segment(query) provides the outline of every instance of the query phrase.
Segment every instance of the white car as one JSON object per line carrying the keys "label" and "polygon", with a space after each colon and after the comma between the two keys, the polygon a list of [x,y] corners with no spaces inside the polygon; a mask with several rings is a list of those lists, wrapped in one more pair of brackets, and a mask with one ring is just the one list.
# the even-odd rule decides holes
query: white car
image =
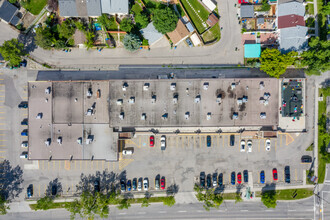
{"label": "white car", "polygon": [[145,178],[143,181],[143,187],[145,191],[147,191],[149,186],[148,179],[149,178]]}
{"label": "white car", "polygon": [[266,151],[270,151],[271,143],[270,139],[267,139],[266,142],[266,147],[265,145]]}
{"label": "white car", "polygon": [[124,150],[122,151],[123,155],[132,155],[133,153],[133,151],[131,150]]}
{"label": "white car", "polygon": [[25,141],[21,143],[21,147],[24,148],[28,148],[28,142]]}
{"label": "white car", "polygon": [[160,139],[161,145],[161,150],[165,150],[166,148],[166,137],[164,134],[163,137],[162,135]]}
{"label": "white car", "polygon": [[139,179],[138,184],[138,188],[137,186],[138,191],[141,191],[142,189],[142,179]]}
{"label": "white car", "polygon": [[26,159],[27,157],[28,159],[28,152],[22,152],[22,155],[21,153],[20,158]]}
{"label": "white car", "polygon": [[241,147],[240,151],[243,152],[245,152],[245,140],[241,140]]}
{"label": "white car", "polygon": [[252,152],[252,142],[253,141],[249,140],[247,141],[248,151],[248,152]]}

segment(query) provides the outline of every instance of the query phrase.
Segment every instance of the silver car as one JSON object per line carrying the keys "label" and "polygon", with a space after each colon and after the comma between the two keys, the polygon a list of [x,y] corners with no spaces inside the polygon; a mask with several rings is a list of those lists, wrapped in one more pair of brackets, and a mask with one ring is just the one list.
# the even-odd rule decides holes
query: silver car
{"label": "silver car", "polygon": [[265,145],[266,151],[270,151],[271,143],[270,139],[267,139],[266,142],[266,147]]}
{"label": "silver car", "polygon": [[143,181],[143,186],[145,191],[147,191],[149,187],[148,177],[147,179],[146,177]]}
{"label": "silver car", "polygon": [[138,191],[141,191],[142,189],[142,178],[140,178],[138,182],[138,188],[137,186]]}
{"label": "silver car", "polygon": [[242,140],[241,143],[241,149],[240,150],[241,152],[245,152],[245,140]]}
{"label": "silver car", "polygon": [[166,137],[164,134],[163,137],[162,135],[160,139],[161,145],[161,150],[165,150],[166,148]]}

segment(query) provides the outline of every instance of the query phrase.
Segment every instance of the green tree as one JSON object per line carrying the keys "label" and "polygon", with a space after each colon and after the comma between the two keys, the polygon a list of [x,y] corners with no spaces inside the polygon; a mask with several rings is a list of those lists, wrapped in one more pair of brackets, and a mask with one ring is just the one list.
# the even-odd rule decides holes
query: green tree
{"label": "green tree", "polygon": [[323,13],[326,15],[330,15],[330,2],[327,3],[327,4],[323,6],[322,10],[322,14]]}
{"label": "green tree", "polygon": [[17,0],[8,0],[9,2],[13,4],[17,2]]}
{"label": "green tree", "polygon": [[86,34],[86,42],[84,44],[87,49],[88,50],[94,46],[94,38],[95,36],[93,32],[89,31],[88,31],[84,34]]}
{"label": "green tree", "polygon": [[330,41],[321,41],[318,37],[316,38],[312,38],[309,44],[309,49],[301,54],[302,59],[301,63],[307,67],[306,73],[309,75],[320,75],[322,71],[323,72],[330,70]]}
{"label": "green tree", "polygon": [[149,23],[149,17],[144,13],[140,13],[135,16],[135,21],[138,28],[141,29],[147,27]]}
{"label": "green tree", "polygon": [[238,203],[243,201],[242,197],[241,197],[240,193],[236,193],[235,198],[235,203]]}
{"label": "green tree", "polygon": [[196,193],[195,195],[198,201],[204,202],[203,208],[204,207],[206,211],[209,211],[211,207],[212,208],[219,208],[223,201],[223,196],[222,198],[221,194],[215,194],[213,189],[206,190],[204,193],[204,189],[200,187],[196,184],[194,188],[194,190]]}
{"label": "green tree", "polygon": [[165,34],[174,30],[175,30],[178,21],[178,17],[176,13],[169,7],[168,7],[161,9],[157,9],[154,11],[153,18],[153,24],[154,26],[160,33]]}
{"label": "green tree", "polygon": [[131,34],[126,34],[124,38],[123,39],[124,48],[130,51],[134,51],[139,49],[141,45],[141,41],[139,37],[137,35]]}
{"label": "green tree", "polygon": [[176,203],[174,196],[168,196],[164,198],[163,201],[163,205],[171,207]]}
{"label": "green tree", "polygon": [[270,49],[266,48],[261,54],[261,58],[260,59],[261,63],[260,70],[264,71],[266,73],[270,76],[278,78],[283,74],[284,74],[286,70],[289,65],[293,65],[295,61],[298,54],[294,51],[292,51],[286,54],[281,54],[280,50],[274,49]]}
{"label": "green tree", "polygon": [[44,49],[51,49],[55,42],[56,42],[56,38],[54,36],[51,31],[51,28],[47,27],[44,28],[40,27],[36,29],[35,41],[38,46]]}
{"label": "green tree", "polygon": [[6,201],[3,195],[0,195],[0,215],[4,215],[7,214],[7,211],[9,208],[8,204],[7,206],[8,201]]}
{"label": "green tree", "polygon": [[261,11],[269,11],[271,7],[270,6],[268,3],[268,1],[262,1],[262,6],[260,10]]}
{"label": "green tree", "polygon": [[114,21],[109,18],[107,14],[102,14],[101,16],[97,18],[98,23],[99,23],[104,26],[107,30],[110,30],[111,29],[111,25],[112,25]]}
{"label": "green tree", "polygon": [[85,31],[86,28],[84,24],[80,21],[75,21],[74,24],[77,29],[81,31]]}
{"label": "green tree", "polygon": [[121,30],[126,32],[130,32],[134,25],[133,24],[131,20],[132,19],[125,18],[121,21],[120,26],[120,28]]}
{"label": "green tree", "polygon": [[148,207],[150,205],[149,200],[150,199],[146,197],[142,200],[141,207]]}
{"label": "green tree", "polygon": [[37,203],[35,208],[36,212],[38,210],[47,210],[51,208],[53,203],[53,199],[51,197],[47,196],[46,196],[42,198],[41,197],[38,201],[37,199]]}
{"label": "green tree", "polygon": [[69,204],[66,208],[70,213],[71,211],[71,219],[74,219],[76,214],[79,214],[81,218],[94,219],[95,215],[99,215],[101,219],[102,218],[107,218],[109,214],[109,210],[108,203],[109,205],[108,196],[97,192],[98,193],[93,193],[88,191],[84,191],[81,195],[79,200],[76,199],[75,201]]}
{"label": "green tree", "polygon": [[24,50],[24,44],[20,43],[19,43],[17,39],[10,39],[12,40],[5,41],[1,47],[0,45],[0,52],[4,59],[4,60],[8,61],[9,66],[18,66],[22,60],[22,56],[26,55],[26,53]]}
{"label": "green tree", "polygon": [[68,39],[68,38],[72,37],[72,36],[75,32],[76,28],[73,21],[71,19],[67,19],[60,25],[59,23],[57,26],[57,31],[59,35],[59,38],[64,38]]}
{"label": "green tree", "polygon": [[129,199],[123,199],[119,201],[119,205],[116,207],[120,210],[125,209],[128,209],[131,205],[129,201],[127,200]]}
{"label": "green tree", "polygon": [[266,207],[269,208],[275,208],[277,204],[276,199],[277,201],[276,196],[276,191],[274,190],[269,190],[271,191],[266,191],[262,192],[262,195],[261,200]]}

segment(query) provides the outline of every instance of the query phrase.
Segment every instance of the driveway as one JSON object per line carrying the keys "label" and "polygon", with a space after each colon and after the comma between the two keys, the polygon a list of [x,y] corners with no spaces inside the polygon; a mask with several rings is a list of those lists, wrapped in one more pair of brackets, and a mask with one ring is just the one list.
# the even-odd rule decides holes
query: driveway
{"label": "driveway", "polygon": [[[106,49],[100,52],[96,50],[74,49],[68,53],[61,51],[50,51],[39,48],[33,51],[31,55],[41,62],[45,62],[63,69],[68,68],[89,69],[93,69],[97,68],[106,69],[114,65],[155,64],[163,64],[167,65],[172,64],[234,64],[243,63],[243,51],[241,41],[240,27],[236,16],[237,12],[237,8],[232,0],[218,0],[220,19],[220,25],[223,29],[221,36],[221,40],[215,44],[210,46],[189,48],[187,47],[179,47],[176,49],[171,49],[170,46],[164,47],[154,48],[149,51],[147,50],[140,50],[133,53],[129,52],[122,48],[118,48],[114,50]],[[236,46],[239,50],[235,51]]]}
{"label": "driveway", "polygon": [[9,40],[13,38],[17,38],[19,34],[19,32],[10,27],[11,26],[7,24],[2,21],[0,21],[0,45],[2,45],[4,41]]}

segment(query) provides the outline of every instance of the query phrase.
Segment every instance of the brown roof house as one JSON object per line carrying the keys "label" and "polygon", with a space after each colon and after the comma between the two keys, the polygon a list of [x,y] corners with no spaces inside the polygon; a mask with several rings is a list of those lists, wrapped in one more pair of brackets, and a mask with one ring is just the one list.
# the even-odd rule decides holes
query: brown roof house
{"label": "brown roof house", "polygon": [[181,20],[179,19],[177,26],[175,30],[167,34],[170,39],[173,43],[173,45],[178,45],[178,44],[189,36],[189,32],[188,30]]}
{"label": "brown roof house", "polygon": [[292,15],[287,15],[278,17],[278,27],[279,29],[291,27],[300,26],[305,26],[304,16],[298,16],[300,15],[290,14]]}
{"label": "brown roof house", "polygon": [[75,45],[79,47],[79,48],[83,48],[85,47],[84,43],[85,43],[87,39],[86,38],[85,33],[77,29],[75,32],[74,37],[74,39]]}
{"label": "brown roof house", "polygon": [[213,13],[211,13],[208,18],[206,22],[210,27],[214,26],[219,20],[215,14]]}

